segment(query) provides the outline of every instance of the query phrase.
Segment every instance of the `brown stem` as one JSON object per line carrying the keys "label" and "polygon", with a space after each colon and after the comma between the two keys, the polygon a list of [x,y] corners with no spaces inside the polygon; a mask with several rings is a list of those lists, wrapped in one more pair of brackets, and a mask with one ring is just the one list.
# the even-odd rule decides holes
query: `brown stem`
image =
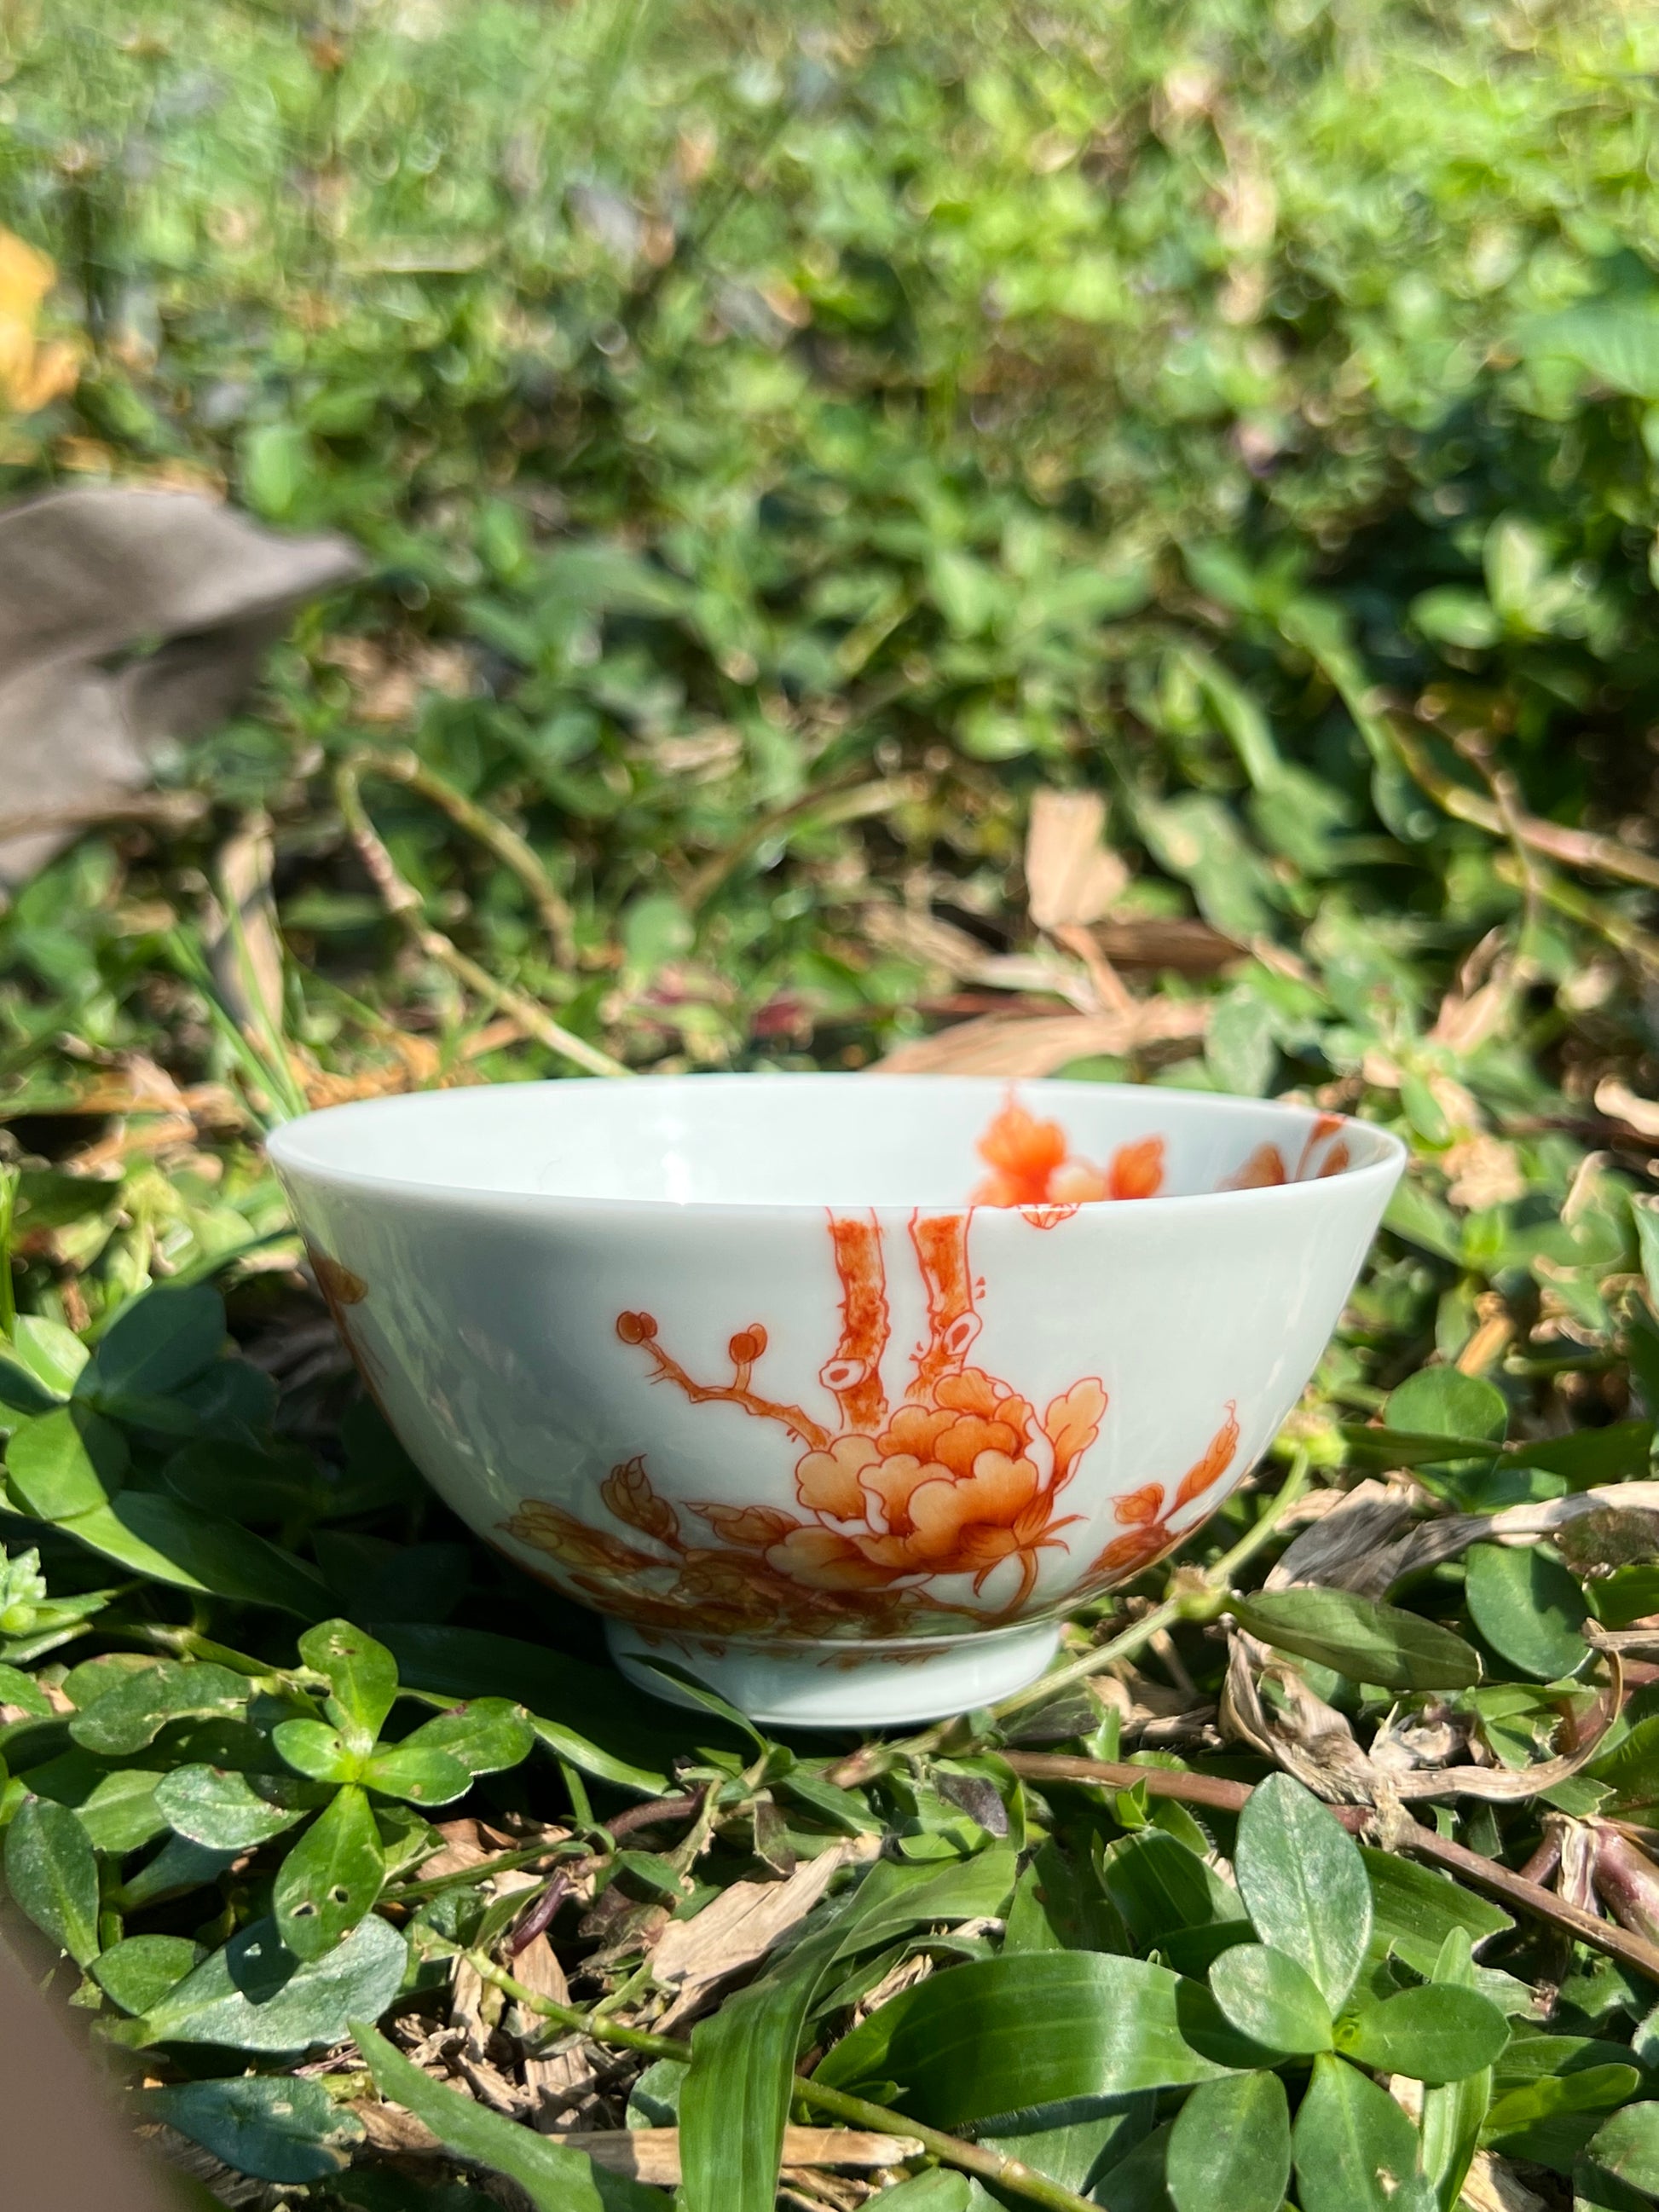
{"label": "brown stem", "polygon": [[693,1819],[703,1808],[704,1794],[701,1793],[675,1798],[648,1801],[627,1808],[603,1824],[614,1838],[663,1823]]}
{"label": "brown stem", "polygon": [[1507,823],[1504,808],[1440,771],[1419,738],[1398,714],[1383,714],[1375,718],[1413,781],[1449,815],[1499,837],[1512,839],[1571,866],[1583,867],[1652,889],[1659,889],[1659,860],[1601,834],[1567,828],[1510,808]]}
{"label": "brown stem", "polygon": [[420,893],[403,877],[369,817],[360,794],[361,767],[356,756],[341,765],[336,775],[336,793],[350,836],[389,913],[402,924],[423,955],[445,967],[501,1013],[511,1018],[524,1034],[596,1075],[623,1076],[630,1073],[623,1064],[555,1021],[541,1006],[509,986],[500,983],[457,948],[448,938],[426,923]]}
{"label": "brown stem", "polygon": [[1520,1871],[1521,1878],[1542,1886],[1553,1877],[1560,1865],[1562,1856],[1562,1838],[1559,1828],[1547,1829],[1541,1842]]}
{"label": "brown stem", "polygon": [[[1437,1864],[1469,1885],[1553,1924],[1659,1984],[1659,1947],[1565,1902],[1533,1881],[1411,1821],[1391,1832],[1392,1847]],[[1072,1780],[1120,1790],[1144,1787],[1149,1793],[1234,1814],[1241,1810],[1251,1795],[1251,1786],[1216,1777],[1067,1755],[1005,1752],[1000,1754],[1013,1771],[1030,1780]],[[1334,1805],[1327,1808],[1352,1832],[1363,1833],[1378,1817],[1373,1807]]]}
{"label": "brown stem", "polygon": [[566,1870],[561,1868],[554,1871],[530,1908],[515,1924],[505,1946],[510,1957],[516,1958],[550,1928],[569,1889]]}
{"label": "brown stem", "polygon": [[902,802],[926,795],[927,779],[913,775],[859,784],[850,789],[836,782],[821,786],[782,805],[758,816],[732,843],[696,868],[681,886],[682,902],[692,912],[703,906],[737,867],[770,838],[812,817],[817,827],[825,827],[887,811]]}
{"label": "brown stem", "polygon": [[486,846],[514,873],[529,894],[547,933],[560,965],[568,970],[575,966],[574,921],[572,911],[533,850],[520,835],[420,761],[411,750],[362,748],[354,752],[349,763],[357,780],[371,775],[404,785],[440,808],[456,825]]}

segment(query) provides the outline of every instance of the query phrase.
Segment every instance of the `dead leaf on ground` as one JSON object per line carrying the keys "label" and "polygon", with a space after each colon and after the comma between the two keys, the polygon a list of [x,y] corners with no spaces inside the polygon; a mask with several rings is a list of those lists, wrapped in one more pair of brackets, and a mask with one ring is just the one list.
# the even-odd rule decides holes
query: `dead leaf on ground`
{"label": "dead leaf on ground", "polygon": [[1641,1097],[1614,1077],[1607,1077],[1597,1085],[1593,1099],[1597,1110],[1609,1119],[1620,1122],[1642,1137],[1659,1140],[1659,1104]]}
{"label": "dead leaf on ground", "polygon": [[1073,925],[1093,923],[1103,918],[1126,887],[1129,874],[1121,859],[1105,846],[1106,801],[1099,793],[1039,789],[1033,796],[1024,858],[1029,911],[1036,927],[1048,933]]}
{"label": "dead leaf on ground", "polygon": [[342,537],[278,538],[201,495],[89,487],[51,494],[0,512],[0,885],[21,884],[60,848],[71,830],[64,825],[6,835],[6,819],[66,812],[84,822],[146,782],[155,746],[211,728],[242,696],[267,646],[280,635],[297,605],[356,575],[362,559]]}
{"label": "dead leaf on ground", "polygon": [[[662,2186],[678,2186],[682,2178],[678,2128],[648,2128],[617,2131],[547,2132],[546,2139],[585,2153],[601,2171]],[[785,2129],[781,2163],[786,2166],[830,2168],[881,2169],[921,2155],[923,2146],[914,2138],[855,2130],[790,2125]]]}
{"label": "dead leaf on ground", "polygon": [[677,1992],[657,2031],[671,2034],[698,2013],[720,1987],[763,1959],[805,1918],[843,1866],[875,1855],[875,1838],[856,1838],[834,1845],[802,1863],[781,1882],[735,1882],[689,1920],[670,1923],[653,1954],[652,1970],[657,1983]]}
{"label": "dead leaf on ground", "polygon": [[902,1045],[873,1066],[874,1073],[958,1073],[1018,1078],[1047,1076],[1073,1060],[1097,1054],[1126,1055],[1153,1045],[1195,1042],[1203,1036],[1209,1009],[1206,1003],[1152,1000],[1134,1003],[1132,1011],[1081,1014],[1032,1015],[992,1013],[962,1023],[935,1036]]}
{"label": "dead leaf on ground", "polygon": [[1204,921],[1194,918],[1119,915],[1095,924],[1091,931],[1103,954],[1118,968],[1163,969],[1189,975],[1211,974],[1240,958],[1244,949]]}

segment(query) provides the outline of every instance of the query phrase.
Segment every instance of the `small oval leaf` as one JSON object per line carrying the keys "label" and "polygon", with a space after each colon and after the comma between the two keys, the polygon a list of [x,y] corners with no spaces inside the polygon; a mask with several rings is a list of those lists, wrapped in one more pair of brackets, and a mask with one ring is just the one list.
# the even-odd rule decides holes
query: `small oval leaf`
{"label": "small oval leaf", "polygon": [[1290,2177],[1291,2154],[1290,2116],[1285,2087],[1277,2075],[1266,2071],[1238,2074],[1194,2087],[1173,2126],[1166,2156],[1165,2186],[1177,2212],[1279,2212]]}
{"label": "small oval leaf", "polygon": [[1210,1970],[1210,1987],[1224,2015],[1239,2033],[1269,2049],[1291,2055],[1312,2055],[1332,2048],[1333,2027],[1330,2010],[1316,1981],[1295,1959],[1265,1944],[1238,1945],[1220,1954]]}
{"label": "small oval leaf", "polygon": [[1358,1846],[1326,1808],[1287,1775],[1275,1774],[1255,1788],[1239,1818],[1234,1871],[1258,1936],[1304,1968],[1333,2011],[1340,2008],[1353,1984],[1369,1944],[1372,1919],[1371,1892]]}
{"label": "small oval leaf", "polygon": [[1365,2067],[1437,2085],[1460,2080],[1492,2064],[1508,2040],[1510,2025],[1498,2008],[1473,1989],[1429,1983],[1365,2007],[1338,2029],[1338,2048]]}

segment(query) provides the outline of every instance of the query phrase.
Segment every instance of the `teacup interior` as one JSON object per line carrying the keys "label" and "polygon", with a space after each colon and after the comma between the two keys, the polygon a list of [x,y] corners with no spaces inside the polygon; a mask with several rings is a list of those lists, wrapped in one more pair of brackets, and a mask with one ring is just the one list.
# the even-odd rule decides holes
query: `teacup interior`
{"label": "teacup interior", "polygon": [[968,1078],[786,1074],[586,1079],[459,1089],[351,1104],[310,1115],[279,1132],[272,1148],[280,1166],[351,1181],[483,1194],[683,1205],[953,1207],[970,1203],[1038,1206],[1128,1198],[1161,1200],[1290,1183],[1383,1166],[1399,1148],[1387,1133],[1303,1108],[1142,1086]]}

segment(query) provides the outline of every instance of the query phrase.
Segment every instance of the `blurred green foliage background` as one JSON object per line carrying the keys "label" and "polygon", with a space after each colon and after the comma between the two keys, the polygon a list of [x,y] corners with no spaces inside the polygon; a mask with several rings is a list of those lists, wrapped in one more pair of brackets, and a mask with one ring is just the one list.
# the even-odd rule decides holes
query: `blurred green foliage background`
{"label": "blurred green foliage background", "polygon": [[[237,1070],[188,945],[216,850],[250,815],[273,823],[290,1038],[312,1068],[349,1078],[412,1036],[489,1073],[556,1071],[559,1059],[512,1038],[389,918],[345,830],[331,772],[362,744],[410,746],[446,792],[520,830],[573,919],[559,947],[520,878],[419,791],[370,778],[364,797],[397,864],[463,953],[631,1066],[863,1065],[951,1014],[1065,999],[972,991],[933,922],[991,957],[1029,948],[1019,854],[1036,787],[1097,788],[1128,875],[1116,917],[1200,916],[1238,948],[1220,973],[1140,975],[1175,1002],[1212,993],[1207,1038],[1088,1063],[1088,1072],[1263,1091],[1299,1085],[1404,1122],[1422,1156],[1415,1232],[1454,1351],[1539,1192],[1552,1219],[1589,1142],[1623,1143],[1590,1103],[1607,1077],[1652,1091],[1652,785],[1659,662],[1651,632],[1659,395],[1655,19],[1637,7],[1291,0],[939,9],[358,0],[310,8],[249,0],[12,0],[1,12],[0,220],[58,264],[40,333],[79,344],[79,380],[6,430],[5,490],[107,479],[217,487],[274,527],[343,529],[368,556],[362,584],[304,617],[253,712],[161,769],[203,806],[192,829],[94,835],[34,881],[0,923],[0,1078],[13,1123],[74,1101],[88,1062],[144,1054],[183,1084]],[[1524,816],[1615,840],[1611,867],[1562,866],[1513,831]],[[1460,1026],[1443,1012],[1490,982],[1496,997]]]}

